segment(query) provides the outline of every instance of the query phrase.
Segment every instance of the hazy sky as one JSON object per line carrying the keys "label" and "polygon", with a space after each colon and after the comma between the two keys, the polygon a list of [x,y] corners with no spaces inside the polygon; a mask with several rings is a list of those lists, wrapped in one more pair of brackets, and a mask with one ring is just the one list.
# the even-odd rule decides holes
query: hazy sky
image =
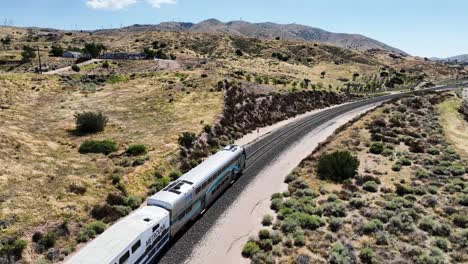
{"label": "hazy sky", "polygon": [[14,26],[35,26],[71,29],[90,29],[116,27],[134,24],[153,24],[166,21],[198,22],[205,19],[214,18],[224,21],[237,20],[241,19],[252,22],[298,23],[320,28],[334,32],[357,33],[376,39],[415,55],[431,57],[433,56],[444,57],[468,53],[468,0],[394,0],[388,1],[366,0],[241,0],[79,0],[0,0],[0,24],[13,22]]}

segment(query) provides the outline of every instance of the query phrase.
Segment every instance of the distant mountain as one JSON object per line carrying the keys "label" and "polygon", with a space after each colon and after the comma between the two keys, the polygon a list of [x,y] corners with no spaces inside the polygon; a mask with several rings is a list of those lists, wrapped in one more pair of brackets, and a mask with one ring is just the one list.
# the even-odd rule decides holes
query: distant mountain
{"label": "distant mountain", "polygon": [[431,58],[431,60],[447,62],[457,62],[455,61],[462,63],[468,63],[468,54],[462,54],[464,55],[460,55],[446,58]]}
{"label": "distant mountain", "polygon": [[154,30],[188,32],[211,33],[217,33],[244,36],[247,37],[273,39],[278,38],[290,40],[297,40],[314,42],[330,44],[345,48],[359,50],[377,49],[390,51],[400,54],[406,54],[405,52],[378,41],[358,34],[333,33],[321,29],[297,24],[277,24],[268,22],[264,23],[252,23],[241,21],[233,21],[225,23],[215,19],[209,19],[196,24],[192,23],[172,22],[166,22],[156,25],[136,25],[125,28],[125,30],[135,31]]}

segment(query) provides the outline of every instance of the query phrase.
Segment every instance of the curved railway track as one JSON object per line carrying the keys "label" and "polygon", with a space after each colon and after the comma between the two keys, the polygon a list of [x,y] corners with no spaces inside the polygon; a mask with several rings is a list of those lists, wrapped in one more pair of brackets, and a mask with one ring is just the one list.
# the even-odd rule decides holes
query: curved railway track
{"label": "curved railway track", "polygon": [[[413,92],[408,92],[371,98],[346,104],[311,115],[302,118],[292,123],[286,125],[269,133],[257,141],[246,145],[247,159],[247,165],[243,175],[229,188],[219,198],[209,209],[175,238],[170,246],[163,253],[156,263],[170,264],[179,263],[184,263],[189,257],[194,247],[204,236],[228,207],[235,202],[236,198],[261,170],[276,159],[284,150],[293,145],[296,140],[308,134],[308,132],[347,112],[371,105],[383,103],[387,101],[405,96]],[[468,84],[464,83],[458,85],[437,87],[428,89],[434,91],[450,90]]]}

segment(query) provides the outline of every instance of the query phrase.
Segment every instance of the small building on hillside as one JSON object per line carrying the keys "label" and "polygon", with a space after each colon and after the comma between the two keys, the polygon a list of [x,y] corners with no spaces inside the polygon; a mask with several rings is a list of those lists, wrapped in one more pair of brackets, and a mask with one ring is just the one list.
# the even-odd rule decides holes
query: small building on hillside
{"label": "small building on hillside", "polygon": [[69,51],[65,51],[62,56],[65,58],[79,58],[83,57],[83,54],[81,52]]}
{"label": "small building on hillside", "polygon": [[141,60],[146,59],[146,55],[144,53],[132,52],[113,52],[111,53],[105,53],[100,57],[103,59],[107,59],[126,60]]}

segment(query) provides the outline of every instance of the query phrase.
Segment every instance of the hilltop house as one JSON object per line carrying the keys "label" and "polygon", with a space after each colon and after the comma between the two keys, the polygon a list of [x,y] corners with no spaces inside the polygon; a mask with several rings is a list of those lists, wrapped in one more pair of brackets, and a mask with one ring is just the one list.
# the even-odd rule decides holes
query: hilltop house
{"label": "hilltop house", "polygon": [[141,60],[146,59],[146,55],[144,53],[130,52],[113,52],[111,53],[105,53],[100,57],[103,59],[107,59],[126,60]]}

